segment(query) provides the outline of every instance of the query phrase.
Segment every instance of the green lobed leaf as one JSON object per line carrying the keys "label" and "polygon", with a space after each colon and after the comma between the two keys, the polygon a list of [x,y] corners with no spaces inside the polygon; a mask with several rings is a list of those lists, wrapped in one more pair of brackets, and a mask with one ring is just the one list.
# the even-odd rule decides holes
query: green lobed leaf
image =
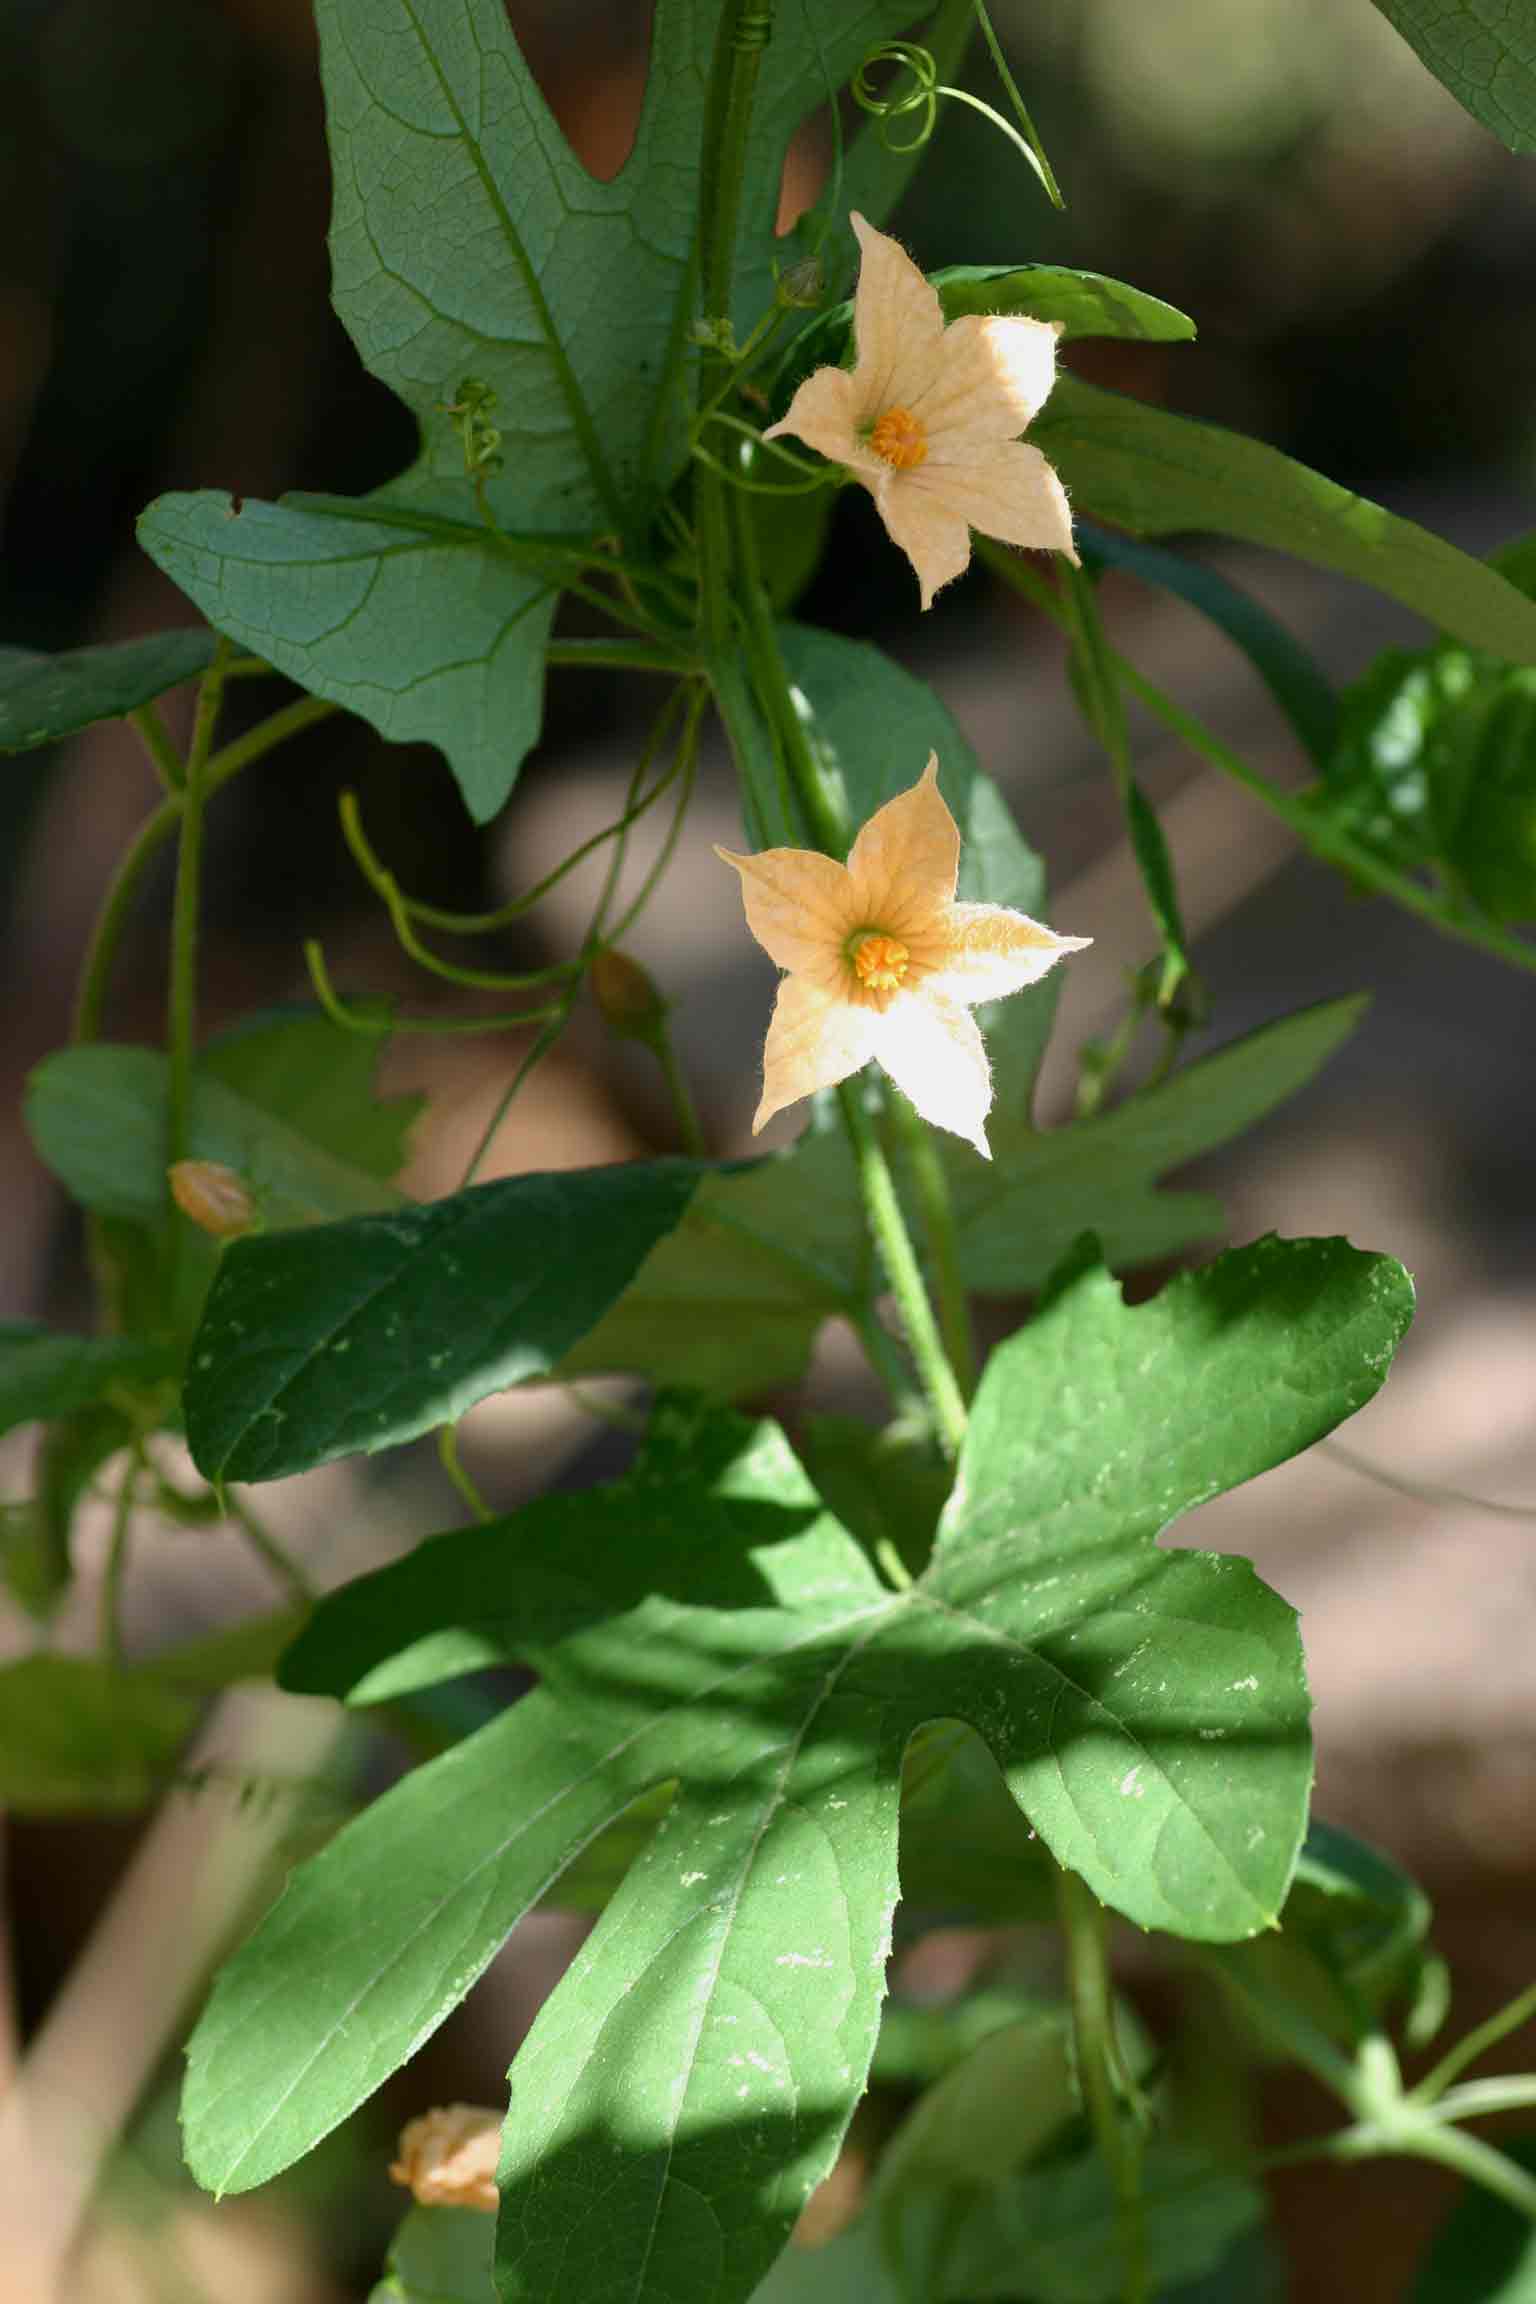
{"label": "green lobed leaf", "polygon": [[[637,540],[686,460],[699,153],[718,11],[695,0],[660,0],[645,98],[631,154],[611,182],[592,178],[569,147],[526,66],[500,0],[319,0],[317,11],[335,194],[330,238],[335,306],[365,365],[415,413],[423,435],[418,462],[368,499],[299,496],[241,507],[219,492],[161,498],[139,523],[143,546],[215,623],[311,689],[360,714],[391,740],[427,739],[443,747],[477,820],[501,807],[541,723],[543,655],[555,602],[570,563],[548,555],[600,532]],[[834,94],[872,44],[922,13],[915,0],[787,0],[759,68],[742,194],[735,317],[742,335],[773,299],[774,228],[785,147],[805,113]],[[484,475],[486,519],[466,475],[463,442],[447,412],[468,377],[492,392],[502,463]]]}
{"label": "green lobed leaf", "polygon": [[374,1091],[382,1041],[336,1027],[318,1008],[294,1006],[251,1014],[207,1041],[199,1055],[199,1069],[260,1108],[281,1118],[305,1140],[357,1170],[389,1184],[397,1177],[409,1157],[411,1133],[427,1102],[419,1093],[380,1098]]}
{"label": "green lobed leaf", "polygon": [[[1038,992],[998,1004],[989,1034],[998,1094],[989,1126],[995,1159],[984,1164],[965,1147],[944,1145],[966,1287],[983,1294],[1008,1295],[1037,1289],[1080,1233],[1096,1231],[1111,1268],[1122,1271],[1163,1258],[1224,1230],[1222,1207],[1211,1195],[1162,1187],[1166,1173],[1238,1136],[1306,1084],[1357,1027],[1366,1006],[1362,996],[1317,1005],[1240,1039],[1106,1113],[1050,1132],[1034,1129],[1031,1100],[1039,1031],[1030,1007]],[[561,1376],[626,1370],[731,1397],[794,1379],[803,1372],[815,1334],[828,1318],[867,1308],[881,1284],[868,1252],[853,1167],[840,1128],[813,1123],[792,1147],[734,1176],[708,1176],[676,1232],[653,1251],[605,1319],[560,1366]]]}
{"label": "green lobed leaf", "polygon": [[392,1446],[455,1419],[490,1392],[545,1374],[599,1322],[656,1241],[678,1223],[701,1176],[694,1162],[660,1161],[513,1178],[463,1191],[434,1203],[288,1233],[235,1241],[222,1259],[194,1345],[185,1401],[189,1445],[200,1470],[211,1480],[274,1479],[351,1452]]}
{"label": "green lobed leaf", "polygon": [[[1463,2183],[1454,2206],[1437,2231],[1413,2289],[1411,2304],[1536,2304],[1536,2228],[1524,2213],[1491,2195],[1483,2186]],[[1516,2140],[1500,2139],[1500,2149],[1527,2171],[1536,2175],[1536,2137]]]}
{"label": "green lobed leaf", "polygon": [[212,661],[216,644],[214,632],[199,628],[166,632],[131,641],[91,646],[53,655],[14,648],[0,648],[0,752],[20,752],[54,742],[100,720],[125,715],[204,671]]}
{"label": "green lobed leaf", "polygon": [[1223,1260],[1132,1312],[1103,1274],[1084,1275],[988,1366],[932,1568],[908,1591],[889,1591],[820,1502],[776,1431],[693,1409],[662,1414],[656,1448],[609,1500],[562,1498],[422,1553],[325,1601],[284,1667],[287,1685],[380,1699],[506,1653],[534,1668],[536,1690],[396,1787],[303,1869],[219,1982],[192,2046],[184,2110],[189,2155],[200,2180],[225,2190],[261,2183],[336,2125],[441,2020],[556,1876],[637,1800],[670,1790],[670,1806],[518,2056],[504,2141],[498,2273],[502,2298],[582,2299],[618,2265],[637,2304],[691,2290],[744,2298],[833,2156],[870,2064],[896,1893],[896,1821],[904,1751],[925,1721],[964,1720],[991,1746],[1021,1807],[1058,1857],[1138,1923],[1219,1939],[1268,1926],[1283,1903],[1304,1819],[1310,1762],[1296,1620],[1241,1561],[1156,1547],[1156,1533],[1183,1509],[1306,1446],[1375,1390],[1408,1314],[1405,1276],[1338,1243],[1268,1243]]}
{"label": "green lobed leaf", "polygon": [[551,570],[500,546],[476,515],[464,482],[464,503],[443,511],[391,493],[360,500],[292,496],[272,505],[211,490],[162,496],[141,515],[136,533],[146,553],[226,635],[255,650],[307,690],[361,716],[391,742],[436,742],[448,756],[470,814],[481,823],[498,813],[542,724],[543,662],[560,585]]}
{"label": "green lobed leaf", "polygon": [[1208,567],[1161,547],[1144,544],[1103,529],[1083,517],[1074,522],[1076,538],[1086,565],[1118,568],[1187,601],[1221,629],[1245,654],[1319,768],[1331,754],[1337,733],[1340,706],[1327,675],[1308,649],[1247,594]]}
{"label": "green lobed leaf", "polygon": [[1492,568],[1434,535],[1337,485],[1265,444],[1085,383],[1062,374],[1028,436],[1055,465],[1078,507],[1135,535],[1159,536],[1181,531],[1211,531],[1274,548],[1371,585],[1456,636],[1522,664],[1536,662],[1536,606]]}
{"label": "green lobed leaf", "polygon": [[1536,4],[1531,0],[1375,0],[1378,7],[1436,77],[1466,109],[1513,152],[1536,151]]}

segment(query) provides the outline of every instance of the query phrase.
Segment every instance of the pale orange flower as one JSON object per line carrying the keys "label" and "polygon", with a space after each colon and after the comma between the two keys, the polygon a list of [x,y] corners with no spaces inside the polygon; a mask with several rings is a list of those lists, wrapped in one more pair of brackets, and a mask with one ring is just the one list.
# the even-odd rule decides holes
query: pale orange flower
{"label": "pale orange flower", "polygon": [[395,2182],[411,2190],[416,2200],[423,2205],[464,2207],[494,2213],[499,2205],[495,2181],[502,2115],[495,2110],[458,2104],[435,2109],[409,2122],[401,2133],[397,2156],[388,2173]]}
{"label": "pale orange flower", "polygon": [[1060,551],[1076,563],[1069,507],[1058,475],[1040,452],[1017,438],[1047,399],[1055,380],[1056,327],[1022,316],[965,316],[945,327],[938,294],[898,243],[854,213],[850,218],[863,253],[854,304],[855,366],[818,368],[799,386],[785,415],[763,437],[789,433],[851,472],[871,492],[887,531],[914,564],[925,610],[937,590],[969,565],[971,529],[1015,545]]}
{"label": "pale orange flower", "polygon": [[984,1124],[992,1099],[989,1061],[970,1007],[1021,990],[1090,939],[1062,937],[1019,912],[998,905],[956,901],[960,839],[958,828],[938,789],[935,754],[917,783],[878,809],[858,833],[845,866],[818,852],[776,847],[751,856],[715,851],[739,873],[749,930],[786,975],[781,982],[764,1052],[764,1087],[752,1128],[757,1132],[774,1113],[819,1089],[836,1085],[875,1059],[927,1121],[961,1135],[990,1158]]}

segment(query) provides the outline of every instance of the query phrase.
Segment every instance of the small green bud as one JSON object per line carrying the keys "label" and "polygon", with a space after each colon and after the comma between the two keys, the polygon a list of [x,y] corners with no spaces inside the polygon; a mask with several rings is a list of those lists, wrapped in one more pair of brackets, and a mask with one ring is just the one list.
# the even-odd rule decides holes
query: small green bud
{"label": "small green bud", "polygon": [[814,309],[824,301],[826,283],[823,268],[818,258],[809,257],[785,269],[776,279],[776,298],[781,305],[790,309]]}

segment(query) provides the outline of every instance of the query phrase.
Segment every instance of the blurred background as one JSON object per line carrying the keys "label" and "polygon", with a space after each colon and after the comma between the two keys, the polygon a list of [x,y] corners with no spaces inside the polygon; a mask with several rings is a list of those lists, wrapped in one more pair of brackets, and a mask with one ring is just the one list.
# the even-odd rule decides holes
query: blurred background
{"label": "blurred background", "polygon": [[[1238,793],[1141,727],[1141,770],[1167,817],[1213,1020],[1196,1053],[1313,999],[1371,987],[1366,1026],[1309,1092],[1194,1178],[1226,1196],[1233,1234],[1336,1231],[1403,1257],[1420,1281],[1421,1316],[1387,1392],[1346,1434],[1361,1463],[1320,1451],[1200,1515],[1192,1538],[1245,1551],[1303,1612],[1320,1739],[1319,1808],[1415,1867],[1435,1896],[1466,2022],[1530,1980],[1535,1853],[1536,1213],[1528,1159],[1535,1113],[1527,981],[1324,875]],[[922,263],[1063,260],[1131,280],[1196,317],[1197,346],[1074,348],[1094,378],[1258,435],[1481,553],[1536,519],[1536,175],[1460,112],[1365,0],[994,0],[994,15],[1070,203],[1056,216],[1006,143],[954,106],[896,225]],[[326,302],[327,158],[308,0],[0,0],[0,643],[53,650],[190,621],[190,609],[133,546],[134,514],[164,488],[360,491],[391,476],[414,448],[405,413],[364,374]],[[333,972],[347,987],[429,1006],[341,847],[335,797],[356,784],[374,843],[422,895],[474,907],[529,884],[620,808],[645,704],[623,681],[553,677],[545,739],[503,820],[476,834],[440,758],[337,719],[286,748],[221,800],[210,830],[205,1022],[306,993],[299,939],[324,927]],[[1069,979],[1043,1097],[1053,1120],[1070,1110],[1074,1044],[1116,1020],[1128,970],[1152,952],[1103,767],[1075,714],[1052,637],[977,574],[919,620],[912,578],[855,489],[838,498],[828,558],[799,613],[885,645],[942,691],[1047,861],[1057,924],[1097,942]],[[451,2096],[495,2102],[510,2050],[574,1942],[569,1922],[531,1922],[419,2068],[273,2196],[212,2211],[177,2176],[173,2064],[141,2109],[99,2225],[80,2298],[321,2304],[366,2295],[399,2201],[382,2176],[398,2120]],[[54,752],[9,760],[0,793],[0,938],[11,996],[0,1011],[0,1314],[89,1320],[81,1239],[15,1117],[26,1069],[64,1037],[80,950],[113,863],[154,795],[132,732],[106,725]],[[633,942],[667,993],[713,1149],[744,1148],[771,979],[709,846],[740,832],[717,754],[667,885]],[[140,1842],[137,1823],[10,1821],[5,1845],[15,2042],[36,2024]],[[492,1169],[558,1167],[672,1148],[667,1104],[640,1051],[613,1052],[588,1012],[514,1106]],[[1296,2296],[1394,2300],[1445,2191],[1423,2170],[1290,2177],[1281,2199]],[[622,162],[643,83],[649,11],[634,0],[512,0],[510,14],[568,135],[600,175]],[[1110,577],[1105,602],[1126,651],[1281,781],[1302,765],[1244,662],[1185,610]],[[383,1476],[328,1472],[273,1504],[319,1581],[336,1581],[456,1514],[434,1465],[403,1458]],[[568,1402],[529,1394],[486,1404],[466,1427],[466,1458],[496,1503],[611,1467],[615,1441]],[[504,1038],[410,1042],[390,1054],[389,1081],[431,1093],[410,1186],[449,1190],[519,1051]],[[1420,632],[1393,607],[1295,565],[1225,548],[1212,558],[1301,632],[1341,681]],[[273,1600],[234,1545],[179,1535],[137,1555],[128,1629],[145,1651]],[[117,1037],[159,1036],[170,877],[144,906],[112,1004]],[[583,922],[580,875],[490,958],[513,967],[569,952]],[[790,159],[786,214],[815,196],[826,138],[813,126]],[[90,1531],[81,1590],[53,1637],[87,1646],[94,1620]],[[857,1408],[857,1368],[831,1337],[816,1380]],[[1325,2108],[1300,2089],[1274,2108],[1279,2134],[1315,2131]],[[327,1755],[320,1804],[357,1795],[364,1760]],[[22,1655],[37,1633],[0,1599],[0,1655]],[[0,1451],[5,1493],[29,1477],[21,1444]],[[271,708],[244,683],[235,710]],[[995,98],[979,55],[966,79]]]}

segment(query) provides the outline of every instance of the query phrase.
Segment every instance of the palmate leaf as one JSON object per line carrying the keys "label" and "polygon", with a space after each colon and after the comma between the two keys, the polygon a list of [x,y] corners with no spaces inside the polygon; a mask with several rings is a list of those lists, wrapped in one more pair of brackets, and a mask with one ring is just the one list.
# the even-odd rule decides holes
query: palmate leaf
{"label": "palmate leaf", "polygon": [[540,1674],[536,1691],[396,1787],[301,1871],[220,1980],[193,2042],[183,2111],[191,2163],[203,2183],[230,2190],[265,2181],[333,2127],[445,2017],[525,1910],[605,1826],[659,1786],[672,1804],[538,2021],[513,2070],[496,2272],[502,2298],[573,2304],[621,2283],[637,2304],[688,2293],[745,2298],[836,2150],[871,2059],[897,1887],[896,1832],[903,1751],[923,1721],[959,1718],[988,1742],[1014,1798],[1057,1857],[1138,1923],[1221,1940],[1267,1927],[1282,1906],[1304,1821],[1310,1766],[1300,1649],[1293,1613],[1238,1560],[1156,1547],[1156,1533],[1181,1511],[1305,1447],[1374,1392],[1409,1315],[1407,1276],[1338,1242],[1270,1243],[1233,1255],[1130,1312],[1103,1271],[1083,1273],[988,1365],[931,1566],[911,1590],[890,1591],[818,1499],[777,1431],[698,1409],[665,1408],[637,1472],[607,1493],[542,1499],[513,1521],[444,1539],[324,1603],[284,1667],[289,1686],[383,1700],[495,1658],[520,1656]]}
{"label": "palmate leaf", "polygon": [[[1000,1095],[989,1125],[995,1158],[989,1165],[964,1146],[944,1144],[965,1285],[980,1294],[1010,1295],[1038,1288],[1081,1232],[1096,1231],[1111,1267],[1122,1271],[1160,1259],[1224,1231],[1222,1204],[1208,1193],[1169,1189],[1159,1181],[1169,1171],[1236,1138],[1304,1085],[1357,1027],[1366,1003],[1358,997],[1320,1004],[1244,1037],[1101,1116],[1042,1133],[1031,1126],[1030,1106],[1040,1033],[1029,1004],[1050,992],[1047,985],[999,1007],[988,1036]],[[842,1132],[831,1123],[811,1126],[792,1148],[734,1174],[707,1177],[675,1232],[658,1243],[606,1317],[559,1366],[561,1376],[628,1371],[730,1397],[798,1378],[825,1320],[865,1314],[884,1283],[865,1245],[855,1175]]]}
{"label": "palmate leaf", "polygon": [[1514,152],[1536,152],[1536,0],[1375,0],[1378,7],[1434,74],[1468,111]]}
{"label": "palmate leaf", "polygon": [[[418,462],[366,500],[306,497],[237,508],[215,491],[162,498],[139,524],[143,546],[218,626],[315,691],[359,713],[391,739],[428,738],[446,751],[472,814],[483,820],[501,807],[540,725],[544,644],[564,571],[558,549],[600,533],[638,539],[686,455],[700,133],[719,10],[713,0],[662,0],[655,13],[646,97],[631,155],[611,183],[593,179],[571,151],[525,65],[500,0],[317,0],[335,194],[331,234],[334,303],[364,362],[417,416],[424,440]],[[924,13],[919,0],[785,0],[762,60],[746,163],[735,312],[742,333],[771,302],[776,210],[784,151],[798,122],[843,83],[870,47]],[[447,408],[467,375],[493,390],[504,463],[485,483],[500,537],[482,519]],[[825,224],[844,231],[842,203]]]}

